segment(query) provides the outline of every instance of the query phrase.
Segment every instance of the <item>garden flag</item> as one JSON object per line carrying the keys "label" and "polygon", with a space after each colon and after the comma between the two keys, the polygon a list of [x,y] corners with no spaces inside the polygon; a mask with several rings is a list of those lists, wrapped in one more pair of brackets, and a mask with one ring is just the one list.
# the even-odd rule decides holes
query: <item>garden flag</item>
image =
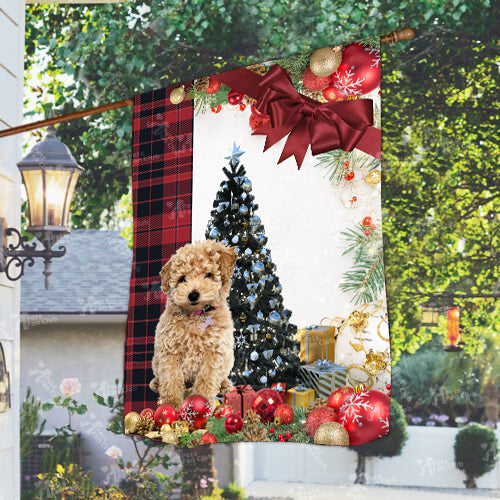
{"label": "garden flag", "polygon": [[125,431],[184,446],[227,441],[282,441],[336,445],[357,445],[382,437],[389,432],[390,394],[390,343],[385,294],[381,221],[380,56],[378,40],[370,39],[195,79],[135,96],[133,108],[133,261],[125,352]]}

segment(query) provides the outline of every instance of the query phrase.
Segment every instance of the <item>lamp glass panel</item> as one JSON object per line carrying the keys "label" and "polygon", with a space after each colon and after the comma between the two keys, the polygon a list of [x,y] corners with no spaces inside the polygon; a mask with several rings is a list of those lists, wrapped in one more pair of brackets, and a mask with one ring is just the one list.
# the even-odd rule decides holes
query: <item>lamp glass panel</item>
{"label": "lamp glass panel", "polygon": [[75,170],[71,179],[66,200],[66,204],[64,214],[63,226],[67,226],[68,222],[71,204],[75,189],[79,176],[79,171]]}
{"label": "lamp glass panel", "polygon": [[27,195],[29,207],[29,212],[30,226],[39,226],[44,225],[43,214],[43,207],[44,203],[43,196],[43,188],[42,169],[38,170],[22,170],[22,175]]}
{"label": "lamp glass panel", "polygon": [[46,181],[46,225],[52,226],[57,225],[64,225],[62,219],[65,200],[70,176],[72,171],[68,169],[66,170],[55,170],[45,169]]}

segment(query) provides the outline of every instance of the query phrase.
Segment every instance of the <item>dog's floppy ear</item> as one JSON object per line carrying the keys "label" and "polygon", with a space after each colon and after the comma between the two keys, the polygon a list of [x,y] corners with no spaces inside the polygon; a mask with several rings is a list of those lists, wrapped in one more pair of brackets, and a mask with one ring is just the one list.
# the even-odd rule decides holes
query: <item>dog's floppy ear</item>
{"label": "dog's floppy ear", "polygon": [[219,265],[221,273],[222,280],[223,284],[229,282],[232,276],[234,270],[234,266],[237,259],[237,255],[235,251],[235,247],[228,248],[226,247],[221,247],[219,250],[220,258]]}
{"label": "dog's floppy ear", "polygon": [[169,289],[169,284],[170,274],[172,262],[170,259],[163,267],[161,271],[160,270],[161,282],[161,288],[164,293],[167,293]]}

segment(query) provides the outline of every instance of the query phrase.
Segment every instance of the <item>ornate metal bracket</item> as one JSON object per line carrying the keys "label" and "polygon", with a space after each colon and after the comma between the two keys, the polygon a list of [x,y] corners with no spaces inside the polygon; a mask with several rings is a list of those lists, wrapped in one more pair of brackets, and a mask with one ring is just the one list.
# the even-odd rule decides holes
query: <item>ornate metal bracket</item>
{"label": "ornate metal bracket", "polygon": [[[34,258],[40,257],[44,259],[44,264],[45,288],[48,289],[49,285],[49,278],[51,274],[51,265],[52,259],[64,256],[67,249],[63,246],[59,246],[58,250],[53,250],[49,248],[37,249],[36,243],[28,243],[29,239],[21,234],[16,228],[7,228],[5,218],[0,218],[0,242],[2,242],[2,252],[0,255],[0,272],[4,272],[9,280],[16,281],[20,279],[24,274],[25,266],[32,267],[34,264]],[[11,243],[7,244],[7,238],[14,235],[17,240],[16,244]]]}

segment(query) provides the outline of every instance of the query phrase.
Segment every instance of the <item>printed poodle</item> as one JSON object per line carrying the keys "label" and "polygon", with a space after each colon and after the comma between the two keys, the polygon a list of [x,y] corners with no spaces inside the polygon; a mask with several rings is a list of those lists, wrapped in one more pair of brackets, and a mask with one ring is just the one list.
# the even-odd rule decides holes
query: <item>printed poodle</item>
{"label": "printed poodle", "polygon": [[170,404],[178,410],[183,402],[185,388],[192,386],[192,393],[204,396],[215,409],[215,395],[230,392],[233,386],[227,378],[234,364],[233,341],[233,325],[231,313],[227,301],[231,279],[237,257],[234,249],[213,241],[207,240],[186,245],[178,250],[164,266],[161,271],[161,288],[167,296],[166,307],[157,325],[155,337],[155,348],[152,366],[155,377],[150,383],[151,390],[159,393],[162,404]]}

